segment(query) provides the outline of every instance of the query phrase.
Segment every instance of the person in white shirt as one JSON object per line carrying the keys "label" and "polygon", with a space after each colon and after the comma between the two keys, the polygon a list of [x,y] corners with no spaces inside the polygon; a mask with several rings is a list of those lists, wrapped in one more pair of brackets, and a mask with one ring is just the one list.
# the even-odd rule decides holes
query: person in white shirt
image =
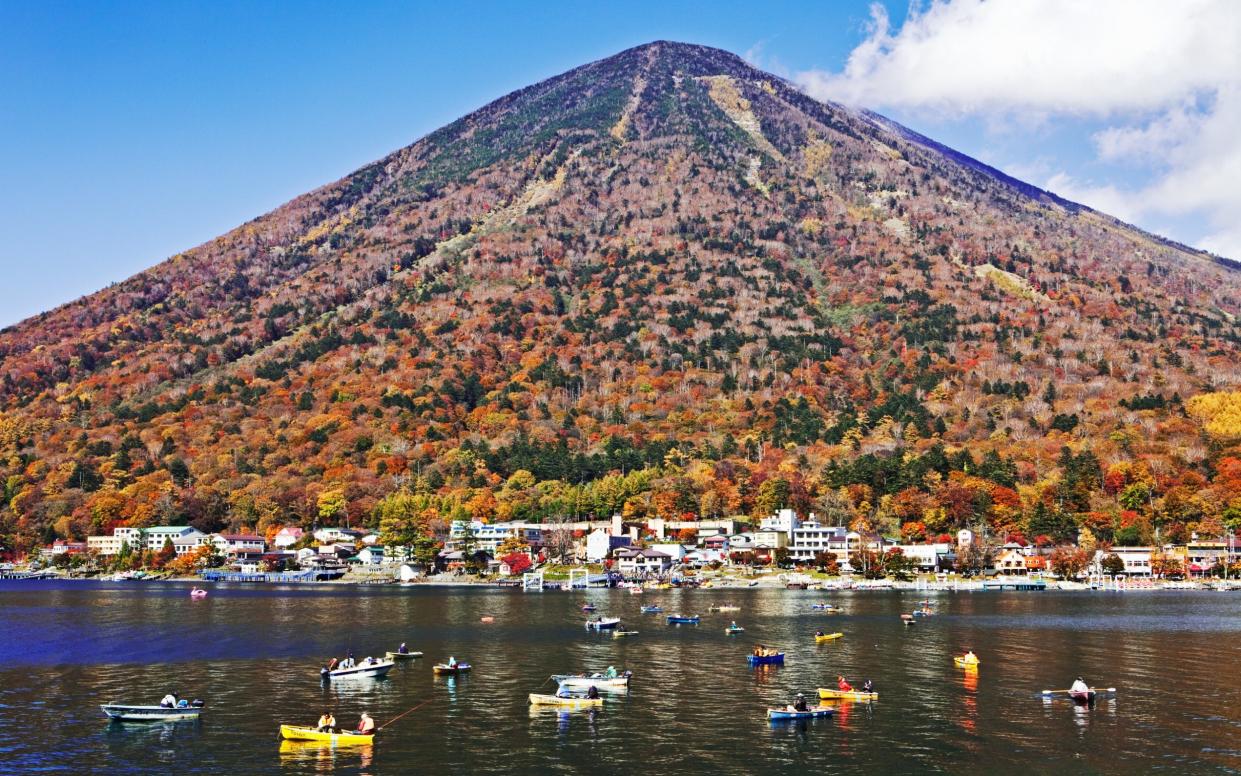
{"label": "person in white shirt", "polygon": [[1075,696],[1082,695],[1088,695],[1090,692],[1090,687],[1084,682],[1083,678],[1079,676],[1071,686],[1070,690],[1070,694]]}
{"label": "person in white shirt", "polygon": [[160,706],[164,708],[172,708],[176,707],[178,699],[176,692],[170,692],[163,697],[160,702]]}

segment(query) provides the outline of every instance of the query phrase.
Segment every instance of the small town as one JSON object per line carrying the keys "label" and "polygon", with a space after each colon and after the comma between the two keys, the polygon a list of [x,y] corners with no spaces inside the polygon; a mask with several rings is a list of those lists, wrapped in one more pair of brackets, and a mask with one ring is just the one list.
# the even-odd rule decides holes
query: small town
{"label": "small town", "polygon": [[152,576],[252,582],[478,583],[519,584],[557,587],[577,569],[594,585],[653,582],[685,586],[737,583],[752,585],[884,587],[903,583],[923,586],[972,579],[984,586],[1039,590],[1050,584],[1059,588],[1224,585],[1241,575],[1237,538],[1199,539],[1160,546],[1096,546],[1001,542],[967,529],[930,543],[901,543],[899,539],[821,524],[812,512],[803,520],[792,509],[782,509],[754,524],[746,517],[711,520],[674,521],[657,518],[628,522],[618,515],[609,520],[544,523],[513,521],[490,523],[478,520],[452,522],[442,543],[412,546],[387,543],[382,533],[345,527],[281,527],[264,536],[252,533],[204,533],[189,526],[117,527],[111,535],[89,536],[85,542],[57,540],[20,564],[7,564],[6,573],[130,579]]}

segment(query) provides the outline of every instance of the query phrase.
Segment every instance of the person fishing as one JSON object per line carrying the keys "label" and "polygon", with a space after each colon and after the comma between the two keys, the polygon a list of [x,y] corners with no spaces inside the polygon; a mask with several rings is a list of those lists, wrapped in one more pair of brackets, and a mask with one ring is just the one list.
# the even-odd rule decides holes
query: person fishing
{"label": "person fishing", "polygon": [[617,671],[614,666],[609,666],[605,674],[606,678],[612,679],[617,677],[618,675]]}
{"label": "person fishing", "polygon": [[1090,692],[1090,688],[1081,676],[1078,676],[1077,678],[1071,686],[1069,691],[1071,695],[1088,695]]}
{"label": "person fishing", "polygon": [[375,725],[374,721],[367,712],[363,712],[357,727],[357,733],[361,735],[373,735],[375,731]]}
{"label": "person fishing", "polygon": [[842,675],[838,675],[837,679],[838,689],[845,692],[851,692],[855,690],[848,681]]}
{"label": "person fishing", "polygon": [[875,692],[874,685],[870,679],[866,679],[863,684],[862,691],[866,693],[871,693]]}
{"label": "person fishing", "polygon": [[979,663],[979,659],[972,650],[968,650],[962,658],[962,662],[973,665]]}
{"label": "person fishing", "polygon": [[821,637],[825,635],[823,629],[822,631],[821,629],[816,631],[815,636],[817,637]]}
{"label": "person fishing", "polygon": [[408,654],[409,652],[408,648],[405,642],[402,642],[398,649],[398,654]]}
{"label": "person fishing", "polygon": [[792,704],[792,708],[794,711],[803,712],[808,711],[808,707],[807,702],[803,693],[798,693],[795,698]]}
{"label": "person fishing", "polygon": [[330,711],[325,711],[323,715],[319,718],[317,729],[320,732],[325,732],[330,733],[336,726],[336,720]]}
{"label": "person fishing", "polygon": [[586,697],[593,700],[599,698],[599,692],[596,686],[592,684],[588,689]]}
{"label": "person fishing", "polygon": [[459,665],[454,656],[450,656],[448,663],[448,667],[456,669],[455,668]]}
{"label": "person fishing", "polygon": [[160,700],[160,707],[165,708],[175,708],[178,701],[178,695],[175,691],[167,694]]}
{"label": "person fishing", "polygon": [[330,671],[334,670],[338,666],[340,661],[336,657],[332,657],[328,662],[326,667]]}

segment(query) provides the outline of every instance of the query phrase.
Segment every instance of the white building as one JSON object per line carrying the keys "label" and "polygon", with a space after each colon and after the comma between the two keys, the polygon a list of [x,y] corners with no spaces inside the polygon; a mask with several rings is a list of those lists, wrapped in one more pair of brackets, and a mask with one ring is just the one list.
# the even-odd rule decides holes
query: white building
{"label": "white building", "polygon": [[1147,546],[1142,547],[1113,547],[1108,553],[1097,549],[1091,570],[1095,574],[1109,573],[1102,570],[1102,560],[1109,555],[1114,554],[1118,556],[1124,564],[1124,574],[1131,577],[1135,576],[1148,577],[1152,574],[1151,562],[1154,548]]}
{"label": "white building", "polygon": [[897,546],[905,557],[913,560],[916,567],[921,571],[938,571],[941,561],[951,553],[951,545],[944,543],[935,543],[933,544],[903,544]]}
{"label": "white building", "polygon": [[586,558],[588,562],[598,563],[609,557],[614,550],[631,545],[630,537],[613,535],[603,528],[596,528],[586,536]]}
{"label": "white building", "polygon": [[266,549],[266,544],[263,537],[251,534],[215,534],[210,538],[220,554],[224,554],[240,552],[256,552],[263,553]]}
{"label": "white building", "polygon": [[315,530],[313,535],[315,540],[321,543],[350,542],[356,541],[362,534],[362,532],[347,528],[333,527],[326,527]]}
{"label": "white building", "polygon": [[[780,509],[773,515],[763,518],[759,527],[759,531],[772,531],[781,532],[788,535],[801,524],[793,509]],[[815,520],[813,513],[809,519]]]}
{"label": "white building", "polygon": [[364,565],[376,566],[381,565],[385,562],[385,555],[383,547],[377,546],[365,546],[356,556],[359,561]]}
{"label": "white building", "polygon": [[161,550],[168,540],[172,540],[175,550],[179,544],[183,549],[178,551],[178,555],[190,551],[206,540],[206,535],[189,526],[158,526],[145,528],[119,527],[114,530],[112,536],[91,536],[87,538],[87,548],[105,557],[119,555],[123,546],[128,545],[131,550],[146,549],[157,552]]}
{"label": "white building", "polygon": [[624,574],[661,573],[670,569],[672,560],[668,555],[652,549],[628,548],[621,548],[614,551],[613,556],[616,562],[617,570]]}
{"label": "white building", "polygon": [[846,561],[849,549],[847,538],[849,533],[847,528],[838,526],[824,526],[816,520],[809,520],[793,529],[791,542],[788,546],[790,558],[798,562],[808,563],[813,561],[817,553],[832,552],[840,563]]}
{"label": "white building", "polygon": [[276,548],[281,549],[289,547],[301,540],[304,535],[303,529],[299,527],[290,526],[286,526],[274,535],[272,544]]}
{"label": "white building", "polygon": [[486,551],[494,557],[499,546],[511,539],[516,539],[524,542],[534,548],[542,543],[542,526],[538,524],[519,522],[485,523],[477,521],[454,521],[451,526],[450,533],[445,549],[451,551],[462,549],[468,534],[471,539],[474,551]]}

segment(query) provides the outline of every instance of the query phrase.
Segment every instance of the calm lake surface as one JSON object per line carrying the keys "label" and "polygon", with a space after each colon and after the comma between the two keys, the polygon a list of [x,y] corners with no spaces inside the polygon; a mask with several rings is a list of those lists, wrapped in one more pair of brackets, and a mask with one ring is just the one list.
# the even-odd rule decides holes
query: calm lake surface
{"label": "calm lake surface", "polygon": [[[0,773],[577,773],[666,772],[689,773],[1063,773],[1241,773],[1241,593],[932,593],[937,615],[905,628],[898,619],[925,594],[887,592],[753,591],[658,591],[638,596],[606,590],[532,593],[493,589],[212,586],[207,600],[191,601],[187,586],[149,583],[0,582]],[[635,671],[630,694],[610,697],[600,713],[531,711],[526,694],[542,689],[548,675],[610,666]],[[882,700],[873,704],[842,704],[833,719],[771,725],[763,709],[830,684],[838,672],[854,680],[874,679]],[[382,734],[373,747],[324,748],[276,741],[280,722],[312,724],[326,707],[349,727],[367,710],[380,724],[425,701]],[[97,707],[103,702],[154,703],[169,690],[208,701],[201,722],[110,724]],[[385,679],[319,680],[318,666],[332,654],[381,655],[404,640],[427,658],[400,665]],[[1065,688],[1079,671],[1095,686],[1119,688],[1117,696],[1090,709],[1038,697],[1043,688]],[[588,600],[641,634],[624,640],[584,630],[580,606]],[[759,641],[787,650],[786,666],[751,670],[745,655]],[[474,665],[474,675],[457,680],[433,678],[430,664],[451,654]],[[667,626],[662,616],[639,614],[641,604],[703,614],[700,626]],[[975,677],[953,667],[950,657],[972,646],[984,663]],[[839,641],[815,645],[815,629],[845,632]],[[708,606],[728,602],[743,607],[738,613],[707,614]],[[842,614],[811,611],[817,601],[833,601]],[[727,637],[723,629],[734,617],[748,632]]]}

